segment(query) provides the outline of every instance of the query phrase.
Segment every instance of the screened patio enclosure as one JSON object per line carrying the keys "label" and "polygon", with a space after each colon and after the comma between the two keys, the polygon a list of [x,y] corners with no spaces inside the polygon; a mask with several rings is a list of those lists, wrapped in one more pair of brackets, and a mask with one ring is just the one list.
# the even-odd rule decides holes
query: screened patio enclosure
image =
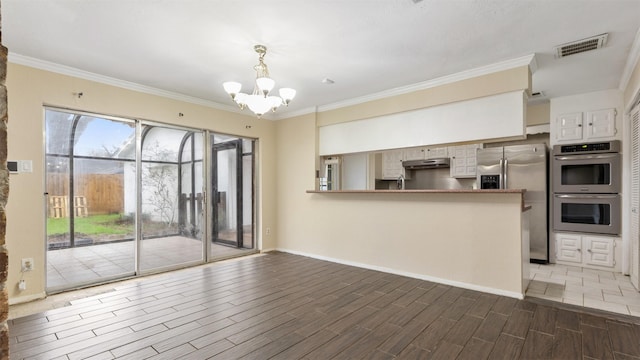
{"label": "screened patio enclosure", "polygon": [[[254,140],[212,133],[204,130],[172,126],[131,119],[124,119],[51,108],[45,108],[46,168],[45,172],[47,219],[46,230],[47,268],[47,292],[53,292],[148,273],[162,271],[255,252],[254,239]],[[208,202],[207,193],[214,194]]]}

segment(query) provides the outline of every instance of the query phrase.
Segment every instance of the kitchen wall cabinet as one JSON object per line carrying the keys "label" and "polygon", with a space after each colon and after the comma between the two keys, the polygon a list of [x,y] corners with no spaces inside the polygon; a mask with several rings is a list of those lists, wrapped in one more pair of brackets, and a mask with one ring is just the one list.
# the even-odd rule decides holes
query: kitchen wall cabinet
{"label": "kitchen wall cabinet", "polygon": [[426,159],[427,148],[425,147],[422,147],[418,148],[408,148],[403,150],[403,158],[405,161],[412,160],[421,160]]}
{"label": "kitchen wall cabinet", "polygon": [[440,158],[444,158],[449,157],[448,148],[446,147],[439,147],[437,148],[428,148],[426,152],[426,159]]}
{"label": "kitchen wall cabinet", "polygon": [[450,156],[448,149],[448,147],[439,147],[435,148],[423,147],[417,148],[408,148],[403,150],[403,157],[405,161],[412,160],[421,160],[437,158],[445,158]]}
{"label": "kitchen wall cabinet", "polygon": [[614,108],[606,109],[582,112],[565,113],[560,115],[555,118],[552,131],[554,134],[557,143],[572,143],[585,141],[590,141],[611,140],[615,138],[617,132],[615,119],[616,115],[616,111]]}
{"label": "kitchen wall cabinet", "polygon": [[450,168],[450,176],[454,178],[475,178],[476,176],[477,165],[476,156],[477,149],[482,148],[482,144],[472,144],[470,145],[465,145],[449,147],[448,153],[451,157]]}
{"label": "kitchen wall cabinet", "polygon": [[613,267],[616,265],[615,258],[615,238],[599,236],[575,234],[561,234],[559,233],[555,235],[556,239],[556,261],[559,263],[564,263],[589,267]]}
{"label": "kitchen wall cabinet", "polygon": [[404,157],[404,152],[401,150],[390,150],[382,153],[382,178],[388,180],[393,180],[397,179],[401,175],[406,175],[402,164]]}

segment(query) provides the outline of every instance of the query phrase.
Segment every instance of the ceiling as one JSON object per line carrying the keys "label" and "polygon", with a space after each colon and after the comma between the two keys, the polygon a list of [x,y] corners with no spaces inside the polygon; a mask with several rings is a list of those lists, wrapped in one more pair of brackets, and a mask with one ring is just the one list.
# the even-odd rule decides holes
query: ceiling
{"label": "ceiling", "polygon": [[[343,0],[305,1],[283,0],[141,0],[137,1],[95,0],[2,0],[2,38],[9,51],[9,60],[19,63],[52,63],[177,94],[217,107],[233,109],[230,98],[222,89],[222,82],[233,80],[243,83],[243,90],[251,92],[257,55],[252,49],[256,43],[269,47],[265,59],[277,87],[293,87],[299,92],[289,108],[277,110],[280,118],[321,108],[395,91],[446,76],[534,54],[533,92],[542,91],[545,99],[618,87],[640,26],[640,0]],[[605,48],[563,58],[555,58],[554,46],[603,33],[609,33]],[[325,78],[333,80],[334,84],[323,84]]]}

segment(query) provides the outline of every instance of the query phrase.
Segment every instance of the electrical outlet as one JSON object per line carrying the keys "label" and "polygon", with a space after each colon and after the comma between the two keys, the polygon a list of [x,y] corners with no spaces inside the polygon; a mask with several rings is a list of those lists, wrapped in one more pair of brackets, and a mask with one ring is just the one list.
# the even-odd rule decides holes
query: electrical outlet
{"label": "electrical outlet", "polygon": [[34,271],[34,263],[33,258],[23,258],[22,261],[22,272]]}
{"label": "electrical outlet", "polygon": [[272,228],[268,227],[266,229],[266,235],[270,235],[271,231],[271,229]]}

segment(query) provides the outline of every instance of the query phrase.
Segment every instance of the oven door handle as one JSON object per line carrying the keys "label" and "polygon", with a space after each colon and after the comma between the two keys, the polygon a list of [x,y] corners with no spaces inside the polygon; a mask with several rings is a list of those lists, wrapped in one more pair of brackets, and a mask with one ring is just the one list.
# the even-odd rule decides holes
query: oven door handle
{"label": "oven door handle", "polygon": [[618,197],[619,196],[614,194],[610,195],[597,195],[577,194],[557,194],[553,195],[557,198],[576,199],[614,199]]}
{"label": "oven door handle", "polygon": [[577,160],[604,159],[610,159],[614,158],[619,155],[616,153],[612,153],[610,154],[588,155],[581,155],[559,156],[555,156],[555,160],[562,161],[573,160]]}

